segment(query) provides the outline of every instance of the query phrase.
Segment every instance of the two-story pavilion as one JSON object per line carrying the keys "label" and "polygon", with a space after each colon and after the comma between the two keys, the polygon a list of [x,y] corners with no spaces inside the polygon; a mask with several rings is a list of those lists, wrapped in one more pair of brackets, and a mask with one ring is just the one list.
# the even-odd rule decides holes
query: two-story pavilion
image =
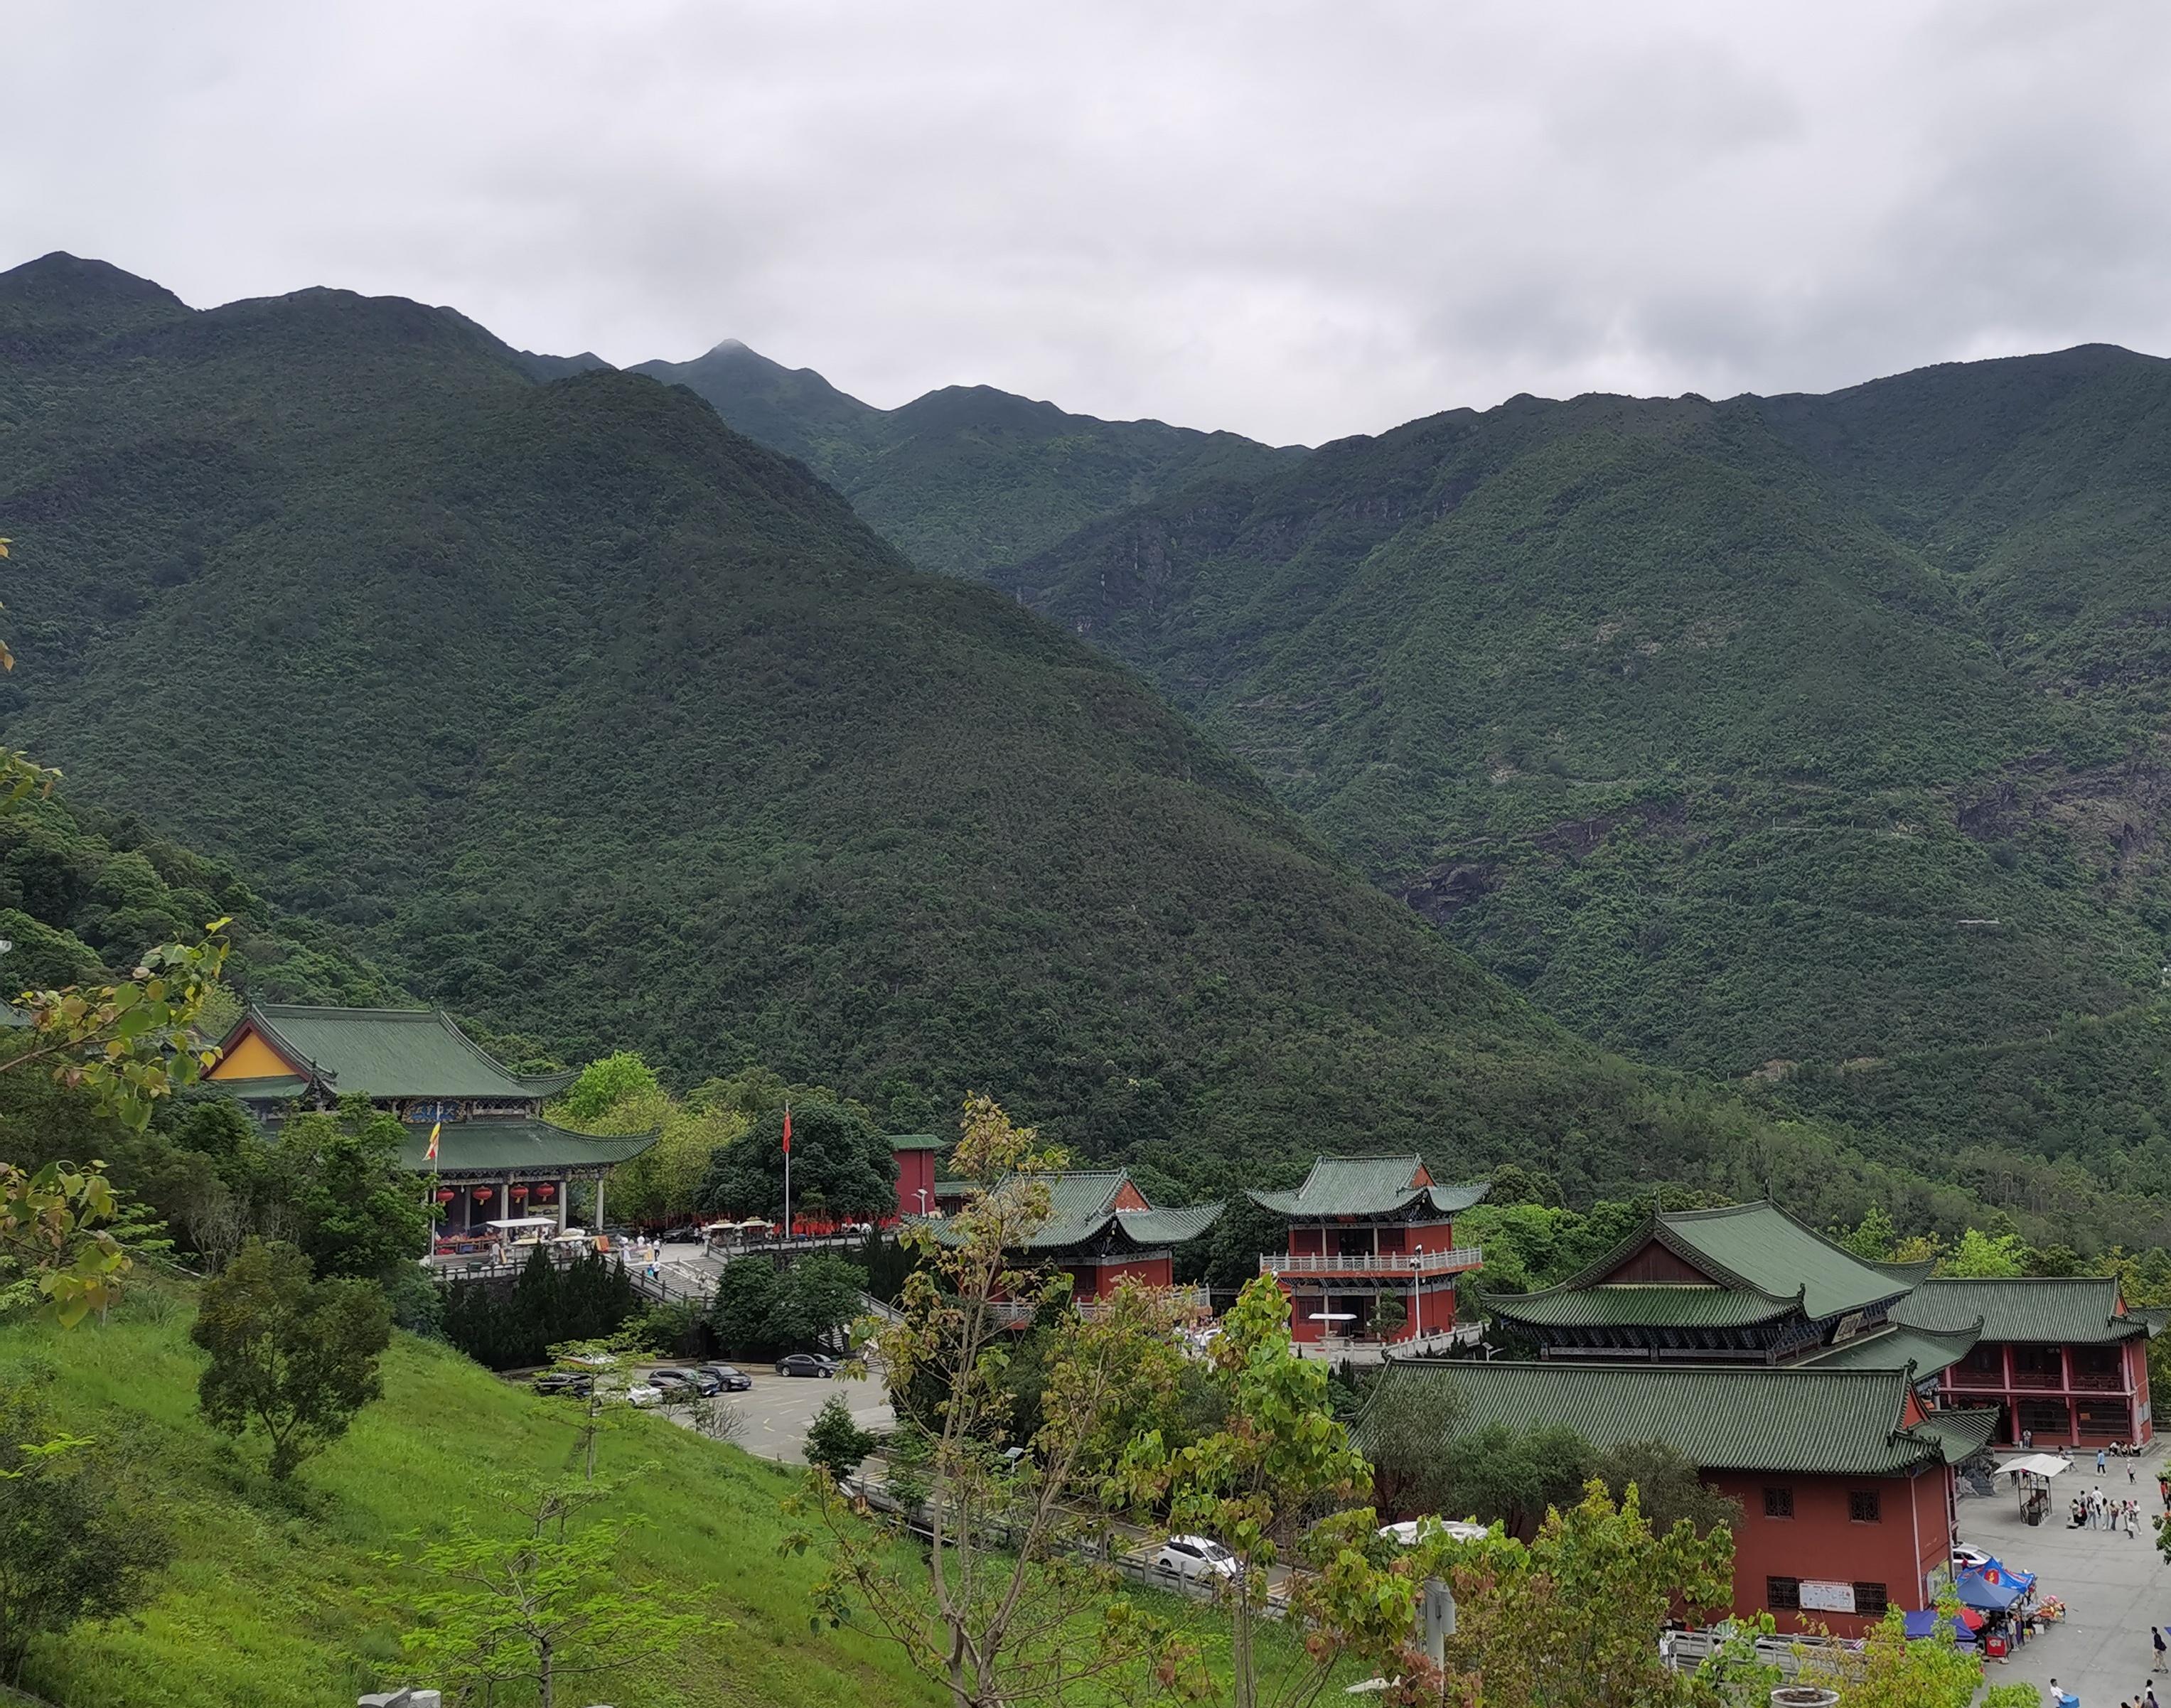
{"label": "two-story pavilion", "polygon": [[2099,1445],[2115,1441],[2148,1441],[2153,1436],[2146,1350],[2151,1324],[2128,1314],[2115,1277],[1974,1279],[1943,1277],[1924,1281],[1894,1312],[1895,1318],[1908,1324],[1973,1319],[1981,1325],[1975,1342],[1941,1372],[1940,1395],[1945,1404],[1995,1407],[2000,1441],[2017,1446],[2024,1432],[2034,1445]]}
{"label": "two-story pavilion", "polygon": [[[1063,1172],[1045,1177],[1050,1213],[1016,1254],[1021,1263],[1063,1270],[1072,1278],[1072,1301],[1087,1309],[1113,1293],[1126,1279],[1160,1288],[1171,1286],[1175,1249],[1203,1234],[1225,1208],[1220,1202],[1174,1208],[1155,1207],[1124,1169]],[[957,1207],[963,1208],[981,1188],[970,1183],[954,1182]],[[1010,1312],[1020,1322],[1031,1317],[1030,1308],[1019,1306]],[[955,1238],[946,1227],[938,1226],[938,1237]]]}
{"label": "two-story pavilion", "polygon": [[1454,1298],[1456,1278],[1482,1261],[1479,1250],[1456,1247],[1451,1218],[1485,1197],[1487,1183],[1439,1186],[1419,1155],[1317,1159],[1302,1186],[1290,1191],[1250,1191],[1255,1203],[1288,1219],[1287,1250],[1260,1256],[1260,1272],[1273,1275],[1291,1302],[1291,1333],[1297,1344],[1339,1356],[1377,1356],[1385,1346],[1407,1352],[1442,1349],[1459,1339]]}
{"label": "two-story pavilion", "polygon": [[[403,1122],[402,1163],[430,1180],[442,1236],[481,1231],[490,1221],[548,1216],[566,1225],[567,1188],[575,1181],[593,1183],[598,1223],[603,1220],[603,1177],[610,1168],[649,1148],[656,1134],[598,1138],[567,1130],[542,1117],[542,1100],[571,1082],[573,1073],[524,1076],[507,1069],[470,1041],[442,1010],[362,1009],[261,1004],[252,1005],[229,1033],[208,1079],[263,1124],[274,1128],[293,1111],[330,1109],[342,1097],[358,1094]],[[427,1157],[432,1127],[441,1131],[437,1158]]]}
{"label": "two-story pavilion", "polygon": [[[1623,1242],[1577,1276],[1526,1295],[1483,1295],[1483,1304],[1502,1322],[1535,1341],[1540,1358],[1779,1364],[1808,1358],[1887,1329],[1894,1308],[1918,1286],[1929,1266],[1873,1263],[1858,1258],[1766,1202],[1702,1210],[1654,1213]],[[1925,1317],[1922,1323],[1954,1336],[1966,1332],[1965,1323]]]}
{"label": "two-story pavilion", "polygon": [[1911,1370],[1552,1362],[1391,1363],[1374,1393],[1389,1383],[1451,1383],[1461,1401],[1457,1434],[1498,1424],[1521,1430],[1541,1425],[1568,1425],[1600,1452],[1629,1443],[1664,1441],[1697,1466],[1705,1483],[1740,1502],[1743,1515],[1735,1545],[1734,1612],[1745,1616],[1768,1608],[1784,1630],[1825,1626],[1841,1636],[1858,1636],[1890,1606],[1927,1608],[1949,1578],[1954,1538],[1954,1467],[1982,1448],[1996,1423],[1991,1411],[1927,1411]]}
{"label": "two-story pavilion", "polygon": [[1127,1278],[1154,1288],[1171,1286],[1174,1249],[1202,1235],[1218,1218],[1225,1207],[1219,1202],[1166,1209],[1153,1206],[1125,1170],[1068,1171],[1049,1177],[1050,1213],[1026,1244],[1029,1261],[1062,1268],[1073,1277],[1073,1300],[1085,1304],[1104,1298]]}

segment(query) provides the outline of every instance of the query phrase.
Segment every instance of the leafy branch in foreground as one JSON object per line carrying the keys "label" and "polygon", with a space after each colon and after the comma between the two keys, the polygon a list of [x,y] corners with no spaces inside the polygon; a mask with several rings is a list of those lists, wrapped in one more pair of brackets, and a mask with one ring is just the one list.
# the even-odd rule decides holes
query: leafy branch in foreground
{"label": "leafy branch in foreground", "polygon": [[[817,1613],[835,1624],[861,1621],[896,1646],[960,1708],[1054,1707],[1086,1686],[1107,1700],[1166,1689],[1186,1668],[1168,1629],[1134,1605],[1109,1561],[1121,1548],[1108,1513],[1091,1499],[1130,1428],[1172,1405],[1182,1367],[1172,1301],[1160,1291],[1127,1285],[1089,1319],[1065,1308],[1069,1278],[1016,1261],[1050,1212],[1049,1178],[1064,1161],[984,1097],[968,1100],[955,1168],[984,1185],[941,1229],[910,1229],[926,1261],[906,1283],[899,1320],[876,1326],[874,1339],[902,1418],[885,1493],[899,1510],[880,1518],[844,1497],[828,1470],[810,1471],[807,1494],[797,1505],[822,1531],[830,1570],[817,1591]],[[1005,1305],[1052,1314],[1037,1429],[1017,1440],[1010,1376],[1016,1335]],[[898,1545],[908,1529],[926,1538],[925,1555]],[[815,1538],[803,1530],[785,1545],[804,1550]]]}

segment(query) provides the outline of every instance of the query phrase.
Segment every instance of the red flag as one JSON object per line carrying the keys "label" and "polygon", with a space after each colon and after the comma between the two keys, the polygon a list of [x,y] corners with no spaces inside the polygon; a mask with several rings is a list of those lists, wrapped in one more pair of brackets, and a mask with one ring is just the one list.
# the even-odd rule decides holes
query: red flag
{"label": "red flag", "polygon": [[791,1146],[791,1112],[787,1105],[784,1111],[782,1133],[782,1148],[785,1154],[789,1155]]}

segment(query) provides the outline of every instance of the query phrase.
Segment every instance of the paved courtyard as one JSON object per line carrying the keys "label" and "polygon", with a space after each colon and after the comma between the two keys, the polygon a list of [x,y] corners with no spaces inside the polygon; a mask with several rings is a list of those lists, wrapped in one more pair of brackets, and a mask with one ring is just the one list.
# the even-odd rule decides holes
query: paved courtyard
{"label": "paved courtyard", "polygon": [[[2068,1608],[2068,1619],[2022,1649],[2005,1664],[1991,1663],[1986,1669],[1988,1683],[2028,1682],[2044,1687],[2053,1676],[2087,1708],[2110,1708],[2134,1700],[2150,1681],[2171,1704],[2171,1676],[2151,1673],[2150,1625],[2171,1623],[2171,1571],[2157,1550],[2148,1519],[2162,1507],[2155,1478],[2164,1462],[2161,1448],[2154,1446],[2138,1461],[2114,1460],[2099,1480],[2091,1453],[2051,1481],[2053,1513],[2040,1527],[2030,1528],[2020,1520],[2018,1500],[2001,1478],[1997,1496],[1963,1500],[1959,1506],[1959,1540],[1991,1553],[2009,1565],[2040,1574],[2039,1593],[2057,1596]],[[2063,1518],[2071,1498],[2099,1484],[2114,1500],[2132,1495],[2142,1503],[2139,1536],[2067,1528]],[[2134,1481],[2128,1483],[2128,1466],[2138,1466]]]}
{"label": "paved courtyard", "polygon": [[[842,1395],[860,1427],[884,1432],[893,1427],[894,1418],[878,1376],[853,1379],[780,1377],[765,1363],[725,1360],[750,1376],[755,1386],[749,1391],[727,1396],[746,1418],[747,1427],[734,1444],[759,1456],[785,1462],[804,1463],[801,1450],[806,1431],[817,1410],[833,1395]],[[683,1408],[672,1408],[667,1414],[683,1423],[688,1421]]]}

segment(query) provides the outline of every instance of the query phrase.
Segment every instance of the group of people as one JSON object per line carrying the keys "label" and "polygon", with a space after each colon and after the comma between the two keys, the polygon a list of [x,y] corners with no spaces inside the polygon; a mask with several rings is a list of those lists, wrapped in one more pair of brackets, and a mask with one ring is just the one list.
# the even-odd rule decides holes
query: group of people
{"label": "group of people", "polygon": [[2137,1500],[2131,1497],[2113,1498],[2106,1496],[2099,1485],[2072,1501],[2069,1528],[2087,1528],[2115,1534],[2122,1530],[2128,1538],[2137,1538],[2140,1511]]}

